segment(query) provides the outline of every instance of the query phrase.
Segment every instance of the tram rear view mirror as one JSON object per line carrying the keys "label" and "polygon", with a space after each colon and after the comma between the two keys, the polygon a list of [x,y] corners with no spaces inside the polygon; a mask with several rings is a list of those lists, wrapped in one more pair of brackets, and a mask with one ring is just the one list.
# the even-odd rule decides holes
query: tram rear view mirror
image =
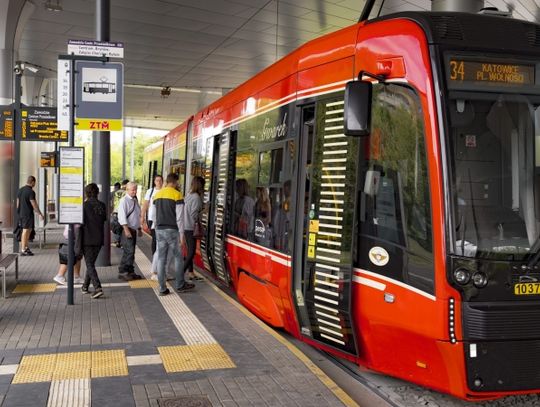
{"label": "tram rear view mirror", "polygon": [[368,136],[370,133],[371,117],[372,83],[367,81],[351,81],[346,84],[344,111],[344,134],[348,136]]}

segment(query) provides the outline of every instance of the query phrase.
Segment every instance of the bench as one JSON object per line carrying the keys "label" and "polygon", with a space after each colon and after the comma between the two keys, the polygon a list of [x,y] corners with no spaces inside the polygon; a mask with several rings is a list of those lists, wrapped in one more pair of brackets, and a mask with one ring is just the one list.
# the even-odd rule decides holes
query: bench
{"label": "bench", "polygon": [[46,237],[47,231],[51,232],[58,231],[63,231],[65,226],[63,225],[59,225],[55,223],[49,223],[44,226],[35,228],[35,233],[38,240],[39,248],[41,249],[46,242]]}
{"label": "bench", "polygon": [[0,254],[0,270],[2,273],[2,295],[5,300],[6,296],[6,276],[8,268],[11,264],[15,263],[15,278],[18,282],[18,254]]}
{"label": "bench", "polygon": [[6,277],[7,271],[11,264],[15,262],[15,277],[18,282],[18,254],[2,254],[2,230],[0,230],[0,271],[2,271],[2,295],[5,300],[6,296]]}

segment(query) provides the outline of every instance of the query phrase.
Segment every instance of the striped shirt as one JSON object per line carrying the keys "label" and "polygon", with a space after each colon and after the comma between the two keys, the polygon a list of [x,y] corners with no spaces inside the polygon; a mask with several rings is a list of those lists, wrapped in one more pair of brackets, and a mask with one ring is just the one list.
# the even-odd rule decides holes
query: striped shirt
{"label": "striped shirt", "polygon": [[155,205],[155,225],[157,230],[170,229],[178,230],[182,235],[184,231],[184,202],[182,194],[177,190],[171,187],[164,187],[155,193],[153,200],[153,205]]}

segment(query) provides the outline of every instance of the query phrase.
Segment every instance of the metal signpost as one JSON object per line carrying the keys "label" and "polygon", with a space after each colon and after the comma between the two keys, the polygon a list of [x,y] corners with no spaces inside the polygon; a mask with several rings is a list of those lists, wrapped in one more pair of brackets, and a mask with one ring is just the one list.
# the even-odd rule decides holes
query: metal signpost
{"label": "metal signpost", "polygon": [[[74,225],[83,223],[84,156],[84,149],[74,147],[75,128],[83,130],[121,130],[123,110],[123,63],[108,63],[108,56],[123,56],[123,45],[119,43],[113,44],[94,41],[70,41],[67,48],[71,55],[60,55],[58,61],[58,117],[57,126],[58,130],[69,130],[70,148],[60,148],[59,211],[59,223],[69,224],[68,247],[68,276],[67,281],[68,305],[73,305],[73,276],[75,259],[74,246]],[[115,52],[108,52],[108,47]],[[101,187],[108,188],[108,184]]]}

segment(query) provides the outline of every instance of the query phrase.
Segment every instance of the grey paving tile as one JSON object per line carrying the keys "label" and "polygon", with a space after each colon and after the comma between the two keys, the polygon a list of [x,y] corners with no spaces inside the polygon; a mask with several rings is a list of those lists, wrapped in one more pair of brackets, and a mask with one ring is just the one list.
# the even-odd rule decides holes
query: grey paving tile
{"label": "grey paving tile", "polygon": [[30,384],[19,384],[11,385],[2,404],[2,407],[45,407],[47,402],[48,394],[50,383],[32,383]]}
{"label": "grey paving tile", "polygon": [[147,400],[148,398],[146,391],[145,386],[141,384],[142,385],[132,385],[132,388],[133,396],[136,402],[138,401],[136,400]]}
{"label": "grey paving tile", "polygon": [[149,342],[141,342],[125,344],[124,347],[127,356],[150,355],[154,354],[158,354],[157,345],[151,341]]}
{"label": "grey paving tile", "polygon": [[149,399],[156,399],[161,397],[161,393],[158,384],[148,384],[144,387],[146,388],[146,392],[147,394]]}
{"label": "grey paving tile", "polygon": [[162,383],[170,379],[169,378],[162,364],[158,365],[131,366],[128,367],[131,384],[136,385],[142,385],[158,383]]}
{"label": "grey paving tile", "polygon": [[184,382],[171,382],[171,386],[175,394],[175,396],[180,396],[185,395],[187,394],[187,390],[184,384]]}
{"label": "grey paving tile", "polygon": [[158,387],[162,398],[167,398],[174,397],[175,394],[170,384],[171,383],[165,382],[167,383],[162,383],[158,384]]}
{"label": "grey paving tile", "polygon": [[153,341],[161,346],[174,345],[184,345],[185,342],[170,318],[166,313],[153,290],[138,289],[134,297],[142,316],[146,322],[146,326],[150,336]]}
{"label": "grey paving tile", "polygon": [[92,406],[101,407],[131,407],[136,405],[133,397],[132,388],[129,377],[109,377],[105,378],[92,379],[91,384],[91,390]]}

